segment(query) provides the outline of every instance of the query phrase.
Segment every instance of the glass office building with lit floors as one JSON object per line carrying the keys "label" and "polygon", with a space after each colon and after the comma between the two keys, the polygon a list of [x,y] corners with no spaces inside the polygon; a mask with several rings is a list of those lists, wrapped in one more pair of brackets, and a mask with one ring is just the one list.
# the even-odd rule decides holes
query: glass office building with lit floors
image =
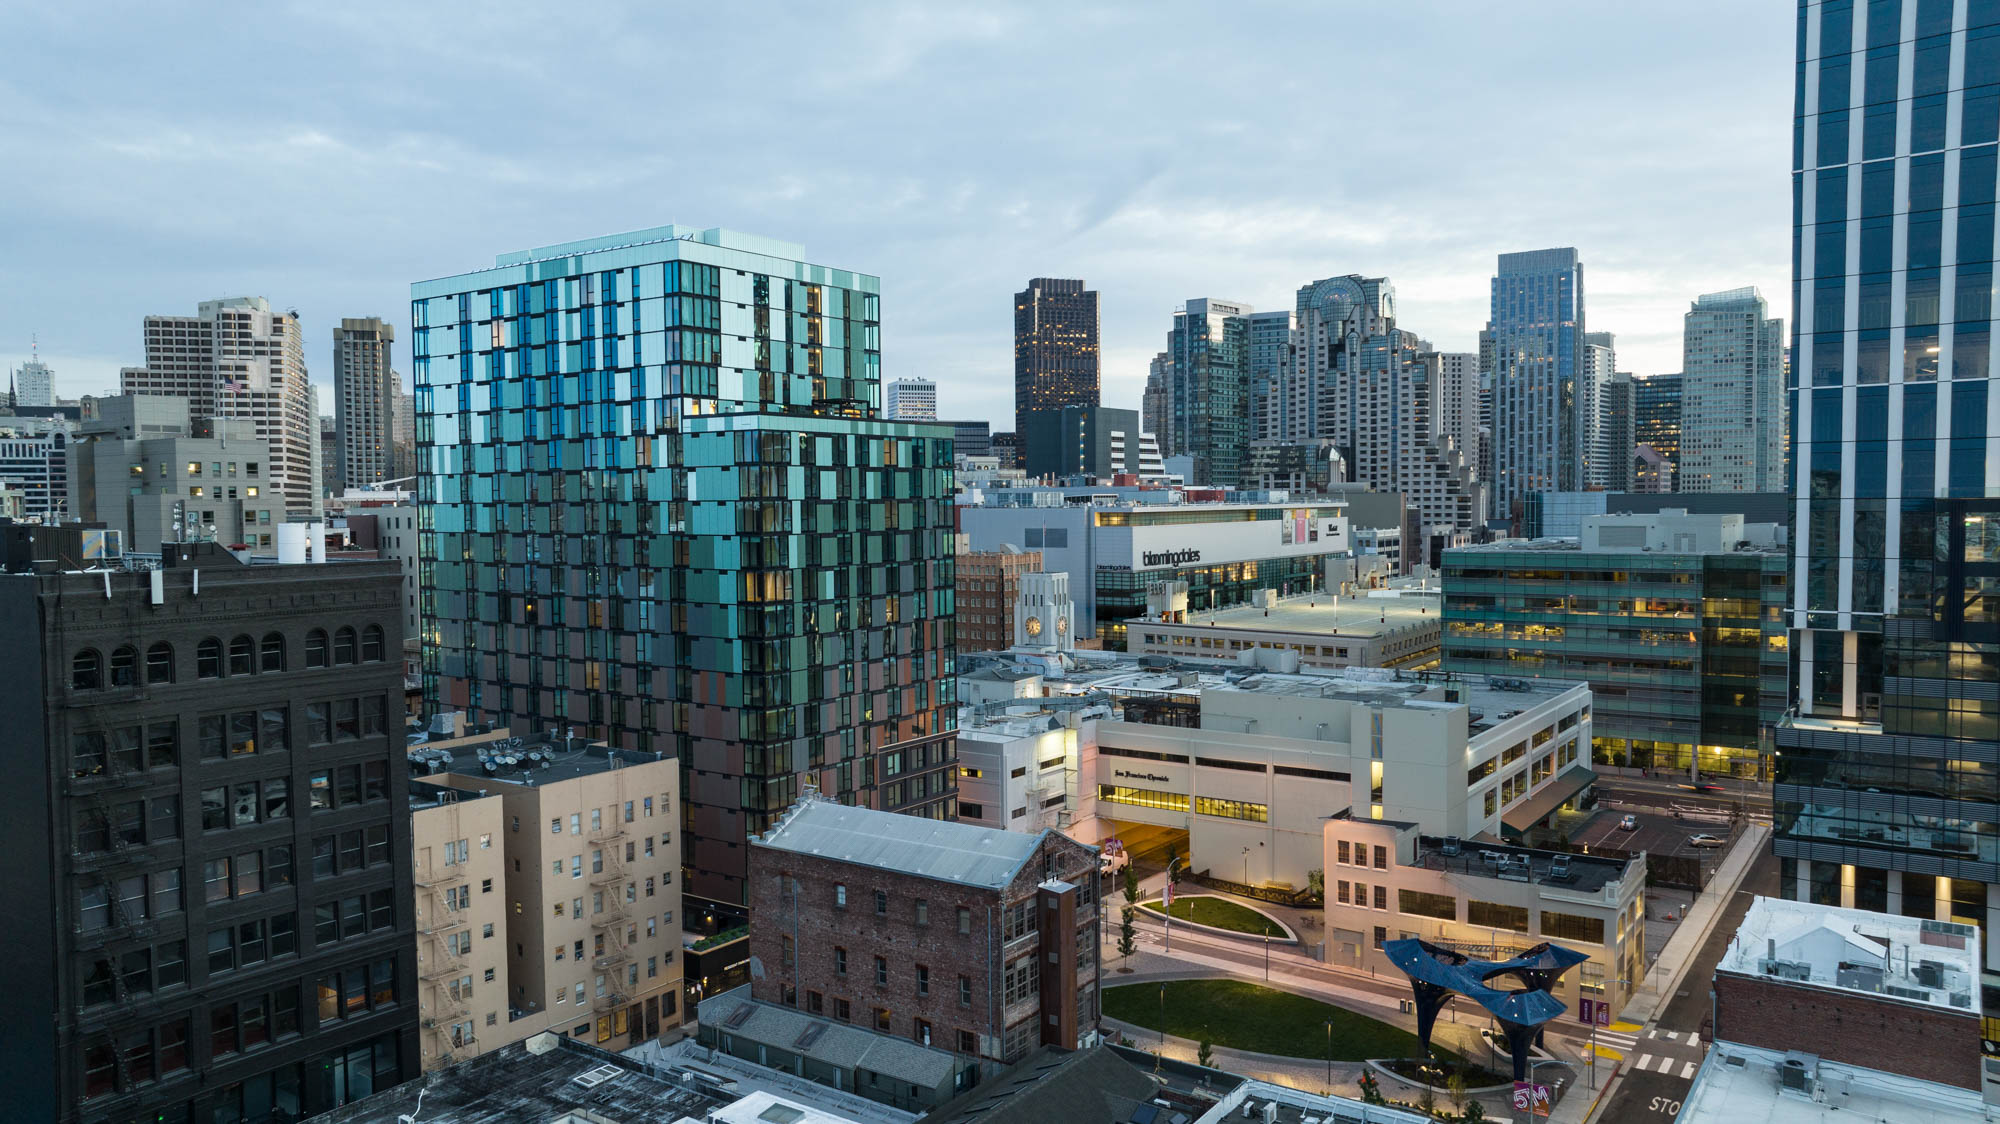
{"label": "glass office building with lit floors", "polygon": [[[1976,924],[1988,935],[2000,920],[2000,535],[2000,391],[1994,387],[1995,202],[2000,166],[2000,4],[1992,0],[1876,0],[1870,3],[1803,2],[1799,7],[1795,169],[1795,329],[1791,378],[1796,565],[1789,624],[1793,630],[1792,715],[1779,729],[1774,842],[1789,897]],[[1989,938],[1981,959],[1989,981],[2000,979],[2000,961]]]}
{"label": "glass office building with lit floors", "polygon": [[878,278],[805,262],[802,246],[725,231],[666,227],[501,255],[492,269],[412,285],[413,355],[421,477],[420,577],[426,705],[436,711],[465,711],[468,719],[568,729],[616,748],[665,752],[682,762],[688,897],[728,907],[745,902],[745,841],[796,800],[805,781],[842,801],[949,820],[955,812],[951,428],[880,417]]}

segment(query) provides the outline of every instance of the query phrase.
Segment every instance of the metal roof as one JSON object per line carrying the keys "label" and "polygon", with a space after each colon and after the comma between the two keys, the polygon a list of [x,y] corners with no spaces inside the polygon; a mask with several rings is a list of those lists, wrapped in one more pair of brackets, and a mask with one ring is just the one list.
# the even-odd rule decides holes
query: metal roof
{"label": "metal roof", "polygon": [[989,889],[1003,889],[1036,851],[1045,833],[1029,834],[842,805],[809,795],[789,810],[771,830],[752,841],[755,845],[802,854],[817,855],[936,880]]}
{"label": "metal roof", "polygon": [[729,1035],[845,1070],[862,1070],[931,1090],[950,1087],[958,1063],[953,1054],[935,1047],[814,1016],[790,1008],[751,998],[747,984],[702,1001],[697,1011],[701,1022],[722,1028]]}

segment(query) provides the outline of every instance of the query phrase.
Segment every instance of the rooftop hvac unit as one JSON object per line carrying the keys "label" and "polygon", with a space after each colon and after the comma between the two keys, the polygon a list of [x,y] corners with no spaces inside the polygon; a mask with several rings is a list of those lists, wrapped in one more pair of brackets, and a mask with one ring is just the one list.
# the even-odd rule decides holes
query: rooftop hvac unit
{"label": "rooftop hvac unit", "polygon": [[1759,969],[1761,973],[1783,979],[1802,981],[1808,981],[1811,977],[1811,964],[1807,962],[1766,958],[1759,961]]}
{"label": "rooftop hvac unit", "polygon": [[1816,1055],[1789,1050],[1779,1068],[1780,1086],[1781,1092],[1811,1099],[1817,1099],[1819,1084],[1819,1060]]}

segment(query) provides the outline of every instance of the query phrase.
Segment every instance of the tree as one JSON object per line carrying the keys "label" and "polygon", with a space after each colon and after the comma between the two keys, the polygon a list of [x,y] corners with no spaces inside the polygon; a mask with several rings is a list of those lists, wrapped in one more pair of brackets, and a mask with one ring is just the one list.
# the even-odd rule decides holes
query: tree
{"label": "tree", "polygon": [[1365,1104],[1374,1105],[1382,1105],[1386,1103],[1379,1089],[1379,1083],[1371,1073],[1364,1072],[1361,1076],[1358,1083]]}
{"label": "tree", "polygon": [[1197,1058],[1198,1065],[1205,1068],[1210,1067],[1213,1060],[1213,1045],[1205,1035],[1198,1041]]}
{"label": "tree", "polygon": [[1447,1082],[1447,1091],[1455,1112],[1464,1115],[1468,1098],[1468,1082],[1461,1069],[1455,1067]]}
{"label": "tree", "polygon": [[1482,1103],[1476,1099],[1469,1099],[1463,1111],[1463,1117],[1467,1124],[1477,1124],[1485,1120],[1485,1111]]}
{"label": "tree", "polygon": [[1136,949],[1136,944],[1134,923],[1135,907],[1129,904],[1123,907],[1117,948],[1123,958],[1128,958]]}
{"label": "tree", "polygon": [[1128,905],[1136,902],[1139,896],[1139,880],[1135,867],[1128,863],[1124,869],[1124,896]]}
{"label": "tree", "polygon": [[1417,1106],[1426,1117],[1434,1117],[1436,1104],[1434,1090],[1426,1083],[1420,1089]]}
{"label": "tree", "polygon": [[1324,893],[1324,869],[1313,869],[1308,872],[1308,892],[1312,897],[1323,899]]}

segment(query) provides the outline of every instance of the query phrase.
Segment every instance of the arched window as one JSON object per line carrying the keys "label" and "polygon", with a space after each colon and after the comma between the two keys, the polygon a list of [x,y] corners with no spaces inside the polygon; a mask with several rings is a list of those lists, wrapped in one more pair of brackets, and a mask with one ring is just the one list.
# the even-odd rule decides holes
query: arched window
{"label": "arched window", "polygon": [[261,643],[261,672],[281,672],[285,670],[285,645],[283,636],[275,632],[265,634]]}
{"label": "arched window", "polygon": [[74,654],[72,662],[72,690],[94,690],[102,686],[100,653],[93,649],[85,649]]}
{"label": "arched window", "polygon": [[138,685],[138,654],[136,648],[126,644],[114,650],[109,660],[110,684],[115,687],[129,687]]}
{"label": "arched window", "polygon": [[147,655],[147,683],[152,684],[172,683],[174,679],[174,654],[172,646],[164,641],[150,646]]}
{"label": "arched window", "polygon": [[202,640],[197,646],[197,679],[208,679],[219,678],[222,673],[222,644],[218,638],[210,637]]}
{"label": "arched window", "polygon": [[379,625],[370,624],[362,630],[361,656],[364,662],[381,662],[384,658],[384,631]]}
{"label": "arched window", "polygon": [[328,634],[322,629],[313,629],[307,633],[305,643],[305,666],[309,669],[323,668],[328,666]]}
{"label": "arched window", "polygon": [[348,626],[343,626],[334,633],[334,664],[343,666],[356,663],[357,646],[355,629]]}
{"label": "arched window", "polygon": [[230,642],[228,667],[230,675],[248,675],[254,672],[255,647],[251,638],[246,635],[239,635]]}

